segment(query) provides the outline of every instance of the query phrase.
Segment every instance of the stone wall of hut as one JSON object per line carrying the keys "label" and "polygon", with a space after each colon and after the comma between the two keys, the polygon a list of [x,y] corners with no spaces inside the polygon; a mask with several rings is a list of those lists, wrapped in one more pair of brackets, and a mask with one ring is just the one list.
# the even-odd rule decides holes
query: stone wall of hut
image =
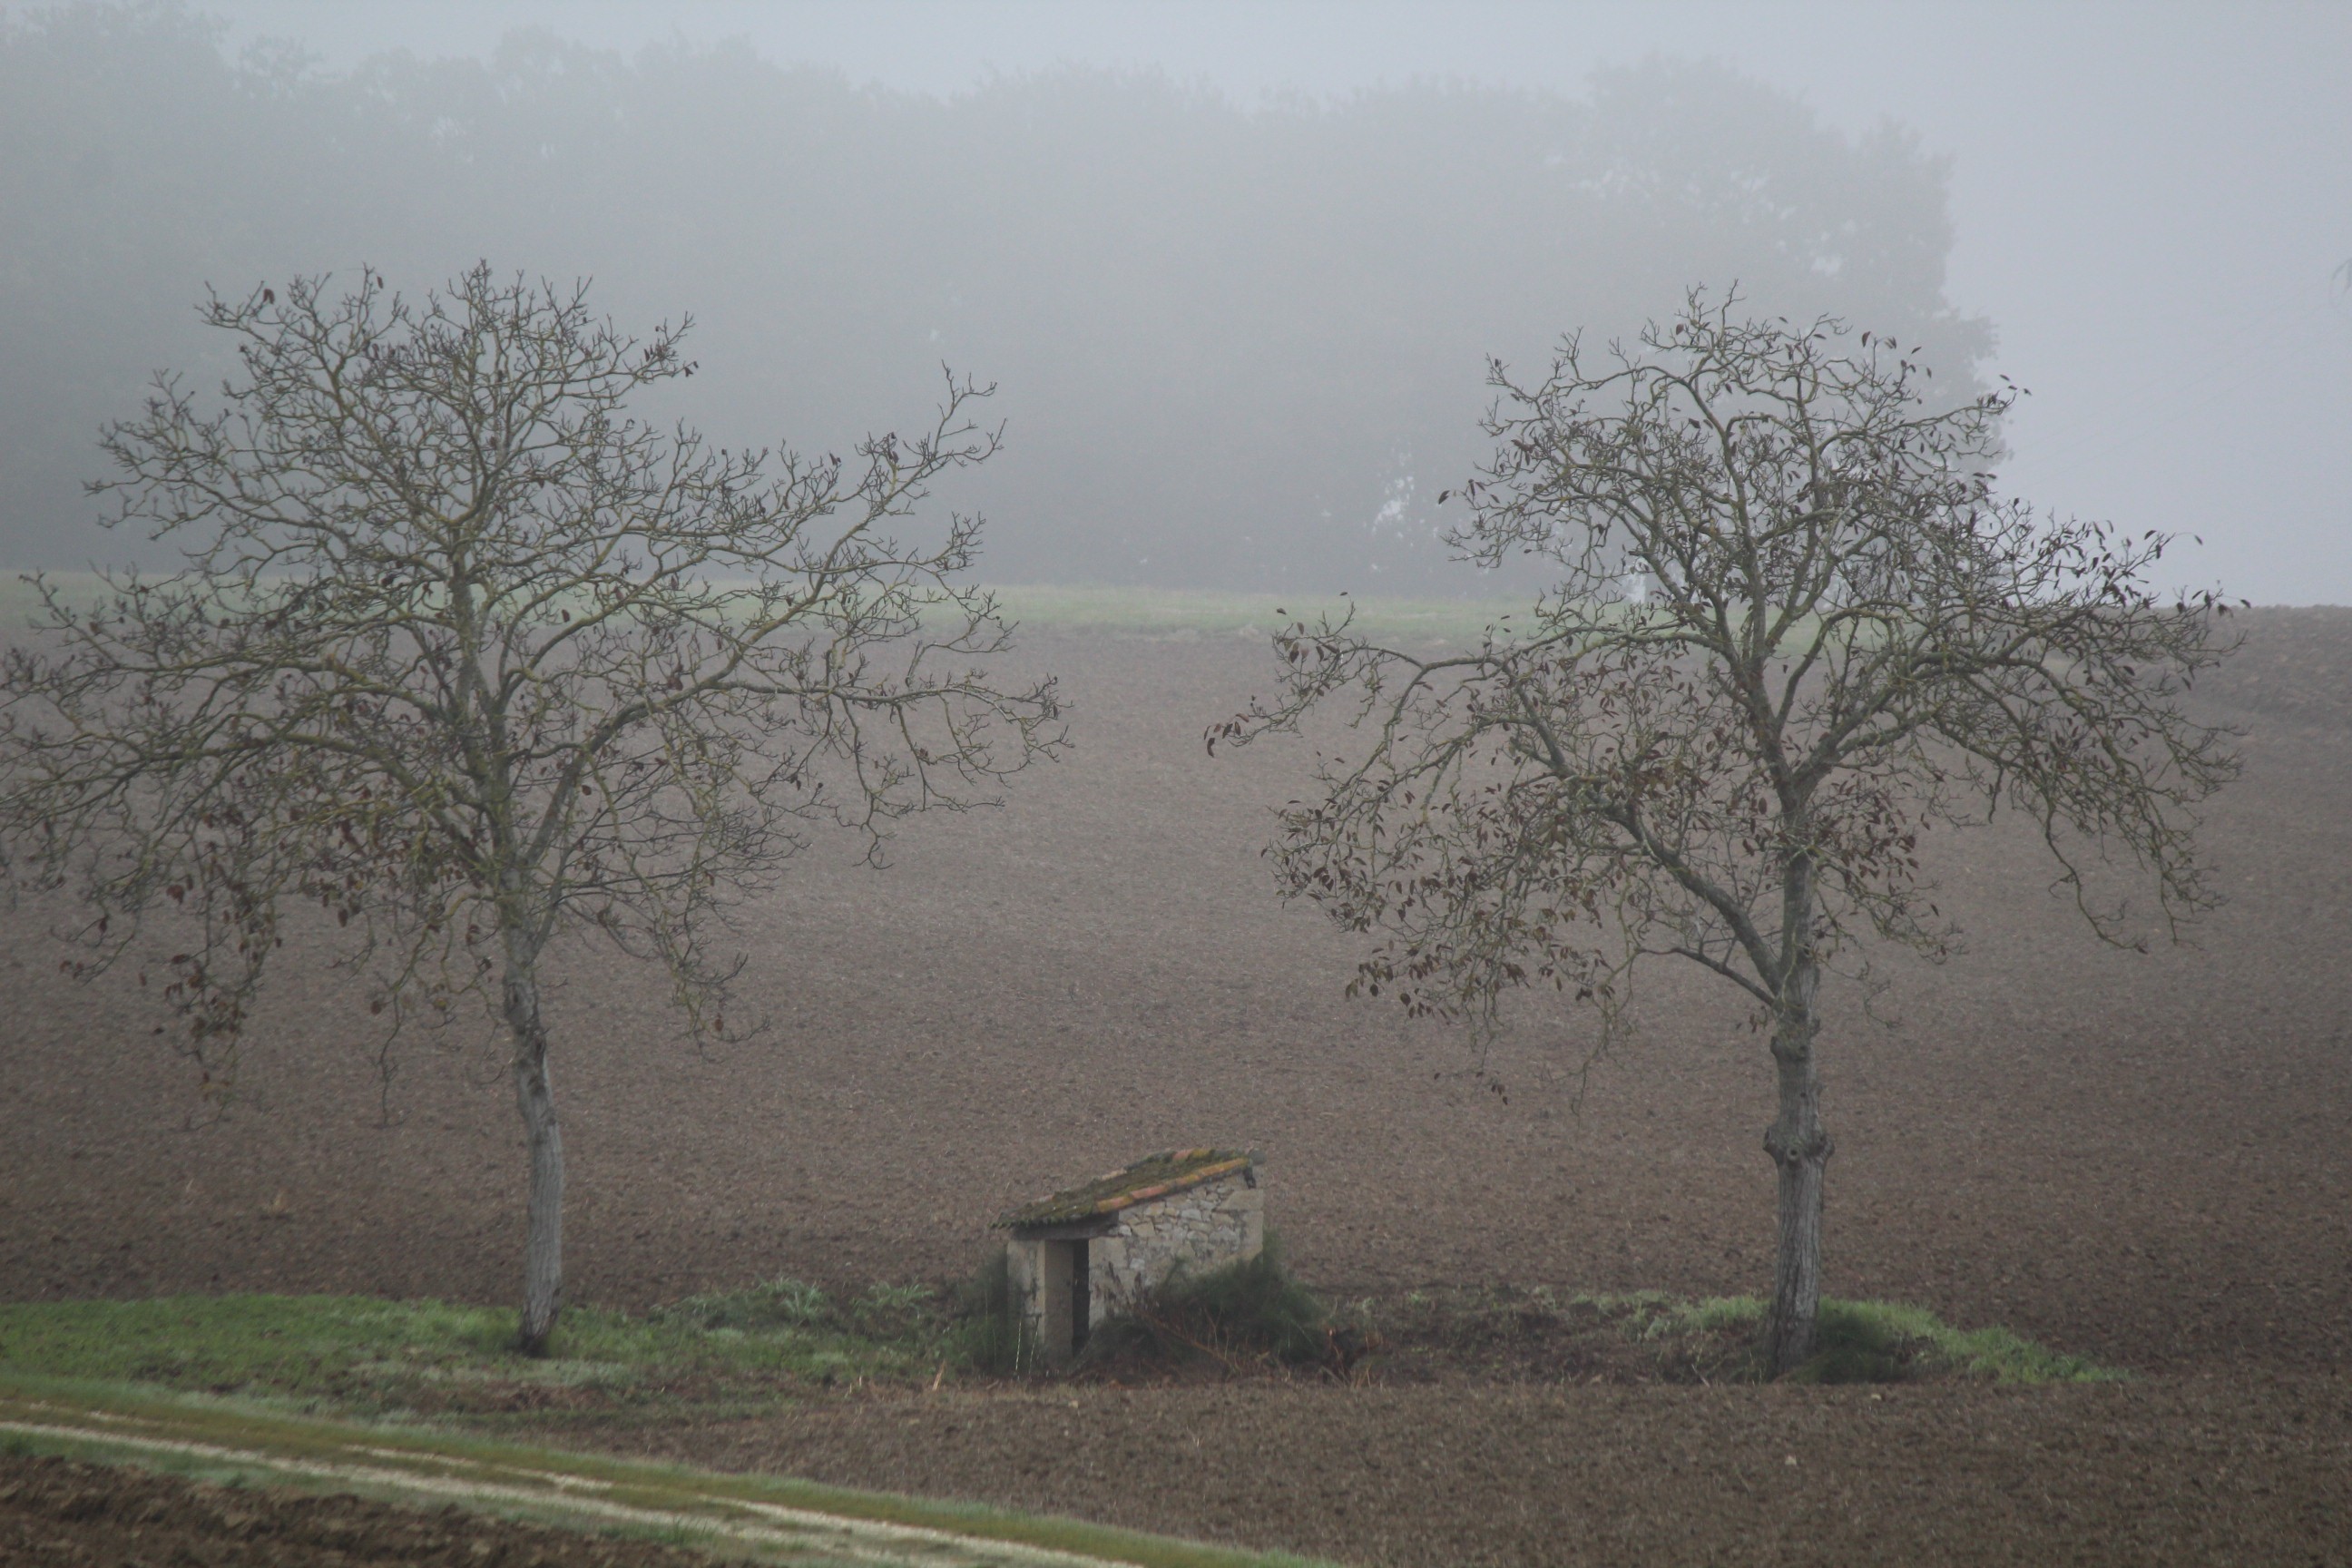
{"label": "stone wall of hut", "polygon": [[1258,1256],[1264,1246],[1264,1193],[1244,1181],[1242,1171],[1119,1211],[1113,1229],[1090,1246],[1093,1322],[1123,1309],[1165,1279],[1180,1264],[1195,1273]]}

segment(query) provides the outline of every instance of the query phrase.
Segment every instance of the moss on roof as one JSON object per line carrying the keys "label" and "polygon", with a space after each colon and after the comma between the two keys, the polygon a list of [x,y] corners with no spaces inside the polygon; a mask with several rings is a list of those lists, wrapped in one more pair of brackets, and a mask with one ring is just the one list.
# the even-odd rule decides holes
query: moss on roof
{"label": "moss on roof", "polygon": [[1195,1147],[1156,1153],[1075,1187],[1046,1196],[1008,1212],[997,1222],[998,1227],[1023,1227],[1073,1223],[1111,1213],[1243,1170],[1253,1164],[1253,1155],[1240,1151]]}

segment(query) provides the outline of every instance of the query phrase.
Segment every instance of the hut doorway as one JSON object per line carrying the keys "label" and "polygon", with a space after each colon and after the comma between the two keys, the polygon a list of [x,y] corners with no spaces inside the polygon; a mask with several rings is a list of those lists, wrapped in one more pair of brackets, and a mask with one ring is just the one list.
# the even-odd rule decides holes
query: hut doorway
{"label": "hut doorway", "polygon": [[1085,1349],[1091,1325],[1091,1274],[1088,1239],[1051,1239],[1043,1243],[1044,1279],[1042,1329],[1049,1345],[1056,1343],[1073,1357]]}

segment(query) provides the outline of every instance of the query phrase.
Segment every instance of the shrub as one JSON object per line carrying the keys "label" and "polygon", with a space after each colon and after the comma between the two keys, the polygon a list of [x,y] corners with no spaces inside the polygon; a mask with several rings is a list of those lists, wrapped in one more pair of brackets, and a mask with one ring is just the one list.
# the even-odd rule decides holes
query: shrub
{"label": "shrub", "polygon": [[[1919,1376],[1963,1376],[2006,1383],[2103,1381],[2118,1375],[2079,1357],[2048,1350],[2000,1327],[1970,1331],[1954,1329],[1924,1309],[1895,1303],[1822,1299],[1818,1309],[1814,1352],[1782,1379],[1793,1383],[1892,1383]],[[1757,1297],[1732,1297],[1682,1303],[1655,1291],[1623,1296],[1580,1299],[1618,1321],[1628,1338],[1662,1344],[1746,1339],[1762,1328],[1768,1305]],[[1717,1374],[1731,1375],[1748,1352],[1713,1364]],[[1746,1370],[1760,1379],[1768,1374],[1760,1361]]]}
{"label": "shrub", "polygon": [[1206,1357],[1228,1363],[1267,1361],[1290,1365],[1323,1363],[1334,1356],[1328,1310],[1321,1300],[1287,1272],[1276,1238],[1270,1234],[1257,1257],[1194,1274],[1180,1266],[1155,1289],[1105,1321],[1088,1341],[1087,1360],[1137,1357],[1177,1362]]}

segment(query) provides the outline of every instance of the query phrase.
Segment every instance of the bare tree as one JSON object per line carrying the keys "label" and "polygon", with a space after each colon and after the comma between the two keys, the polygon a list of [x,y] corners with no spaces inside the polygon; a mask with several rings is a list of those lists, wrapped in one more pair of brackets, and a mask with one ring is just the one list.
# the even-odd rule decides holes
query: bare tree
{"label": "bare tree", "polygon": [[2229,651],[2210,594],[2161,602],[2145,584],[2167,541],[2043,515],[1997,492],[1990,468],[2013,388],[1937,407],[1920,368],[1895,344],[1826,319],[1808,327],[1734,318],[1735,299],[1692,294],[1682,315],[1592,364],[1572,339],[1538,385],[1492,366],[1494,460],[1466,491],[1475,515],[1450,538],[1458,553],[1485,567],[1523,552],[1550,567],[1556,583],[1523,629],[1494,629],[1475,651],[1441,657],[1376,646],[1339,624],[1292,625],[1276,638],[1287,669],[1280,694],[1210,730],[1210,745],[1288,730],[1331,700],[1346,700],[1365,754],[1321,765],[1317,798],[1286,809],[1273,853],[1284,890],[1383,941],[1353,983],[1423,1012],[1487,1017],[1514,986],[1558,985],[1618,1020],[1637,963],[1666,955],[1697,964],[1740,990],[1769,1042],[1780,1107],[1763,1142],[1779,1172],[1779,1244],[1766,1352],[1776,1373],[1810,1356],[1820,1290],[1823,1170],[1832,1147],[1821,1110],[1819,989],[1825,973],[1860,966],[1870,937],[1940,959],[1953,940],[1921,869],[1921,834],[2014,807],[2036,823],[2063,882],[2100,935],[2123,942],[2149,929],[2121,894],[2152,881],[2157,928],[2169,931],[2210,901],[2192,856],[2193,808],[2235,773],[2225,735],[2186,720],[2177,700],[2191,677]]}
{"label": "bare tree", "polygon": [[898,538],[937,477],[990,458],[999,437],[970,418],[984,390],[951,376],[935,425],[914,438],[870,437],[850,460],[712,449],[684,426],[667,434],[627,416],[630,395],[695,371],[679,348],[688,322],[635,340],[589,312],[583,289],[499,280],[484,266],[414,303],[370,272],[339,299],[318,279],[201,309],[237,348],[238,370],[210,413],[174,377],[159,376],[140,418],[110,427],[111,521],[179,542],[186,565],[163,581],[115,575],[96,608],[45,582],[39,635],[8,653],[0,704],[0,824],[23,875],[87,900],[85,973],[129,951],[144,912],[174,906],[194,928],[165,988],[212,1093],[232,1081],[237,1038],[289,902],[328,910],[390,1031],[477,994],[502,1023],[529,1148],[529,1229],[520,1345],[541,1352],[559,1313],[563,1163],[541,984],[549,945],[564,931],[592,931],[665,967],[693,1032],[726,1037],[724,964],[707,951],[709,920],[770,882],[819,820],[858,831],[877,861],[889,825],[910,813],[986,802],[1001,779],[1060,746],[1053,682],[1001,690],[977,663],[1009,646],[989,595],[956,581],[974,562],[979,523],[953,515],[919,545]]}

